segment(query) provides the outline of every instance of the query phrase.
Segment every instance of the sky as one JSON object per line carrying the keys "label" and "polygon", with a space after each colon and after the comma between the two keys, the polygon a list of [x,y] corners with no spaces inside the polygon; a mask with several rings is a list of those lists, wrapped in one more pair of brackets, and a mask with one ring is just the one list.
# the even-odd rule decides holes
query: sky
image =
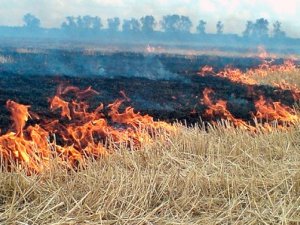
{"label": "sky", "polygon": [[24,14],[31,13],[40,18],[43,27],[59,27],[66,16],[90,15],[101,17],[103,21],[111,17],[117,16],[123,19],[134,17],[139,18],[145,15],[152,15],[159,19],[164,15],[171,14],[177,14],[189,16],[193,22],[195,28],[200,19],[207,21],[207,32],[215,32],[217,20],[221,20],[224,24],[224,32],[241,34],[244,29],[247,20],[253,20],[263,17],[269,20],[270,24],[278,19],[282,24],[282,28],[289,36],[296,37],[300,37],[300,0],[0,0],[0,25],[23,25],[22,18]]}

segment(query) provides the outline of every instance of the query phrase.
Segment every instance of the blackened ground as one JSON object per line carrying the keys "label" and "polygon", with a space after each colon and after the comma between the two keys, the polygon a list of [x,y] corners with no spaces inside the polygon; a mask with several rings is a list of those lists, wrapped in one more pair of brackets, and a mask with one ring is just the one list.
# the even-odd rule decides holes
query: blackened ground
{"label": "blackened ground", "polygon": [[[212,88],[216,93],[211,96],[214,102],[219,99],[228,101],[228,109],[238,118],[242,118],[246,120],[251,120],[251,112],[255,112],[254,102],[261,94],[274,101],[279,101],[291,107],[294,103],[291,93],[288,91],[283,91],[270,86],[253,86],[249,87],[239,84],[233,83],[228,80],[212,76],[200,77],[195,74],[191,74],[184,81],[176,80],[151,80],[143,78],[127,78],[123,77],[115,78],[83,77],[51,76],[26,76],[8,74],[1,76],[0,83],[0,127],[4,133],[11,125],[9,117],[10,114],[5,106],[6,101],[10,99],[22,104],[31,105],[30,111],[37,113],[42,118],[50,118],[59,117],[59,112],[50,112],[48,99],[55,95],[57,86],[61,83],[77,86],[84,89],[90,86],[100,94],[87,99],[93,109],[102,102],[106,106],[118,98],[123,98],[119,91],[124,91],[131,101],[124,104],[124,107],[130,105],[143,114],[148,114],[152,116],[157,120],[162,120],[171,122],[176,120],[185,121],[190,124],[198,122],[204,111],[207,107],[200,102],[203,97],[202,91],[206,88]],[[32,121],[29,123],[34,123],[38,121]],[[249,88],[253,90],[250,93]]]}
{"label": "blackened ground", "polygon": [[[243,57],[233,57],[201,55],[197,56],[193,55],[189,56],[170,54],[148,54],[128,52],[118,52],[112,53],[92,52],[90,53],[83,50],[59,50],[55,49],[51,50],[17,49],[10,48],[4,49],[0,49],[0,73],[24,75],[54,75],[59,74],[69,76],[76,76],[85,77],[93,76],[110,78],[114,78],[119,76],[130,77],[140,77],[155,80],[163,80],[180,79],[182,75],[187,75],[200,70],[198,69],[206,65],[213,66],[216,70],[221,69],[228,65],[242,69],[254,67],[261,63],[261,59],[257,58]],[[274,63],[281,63],[283,59],[279,59]]]}
{"label": "blackened ground", "polygon": [[[62,83],[77,86],[84,89],[90,86],[100,93],[88,100],[92,109],[102,102],[106,105],[121,97],[120,91],[124,91],[131,101],[124,104],[123,108],[130,105],[143,114],[149,114],[157,120],[173,121],[177,120],[184,121],[190,124],[198,121],[207,107],[201,103],[204,88],[212,88],[216,93],[211,97],[215,101],[219,99],[228,101],[227,107],[236,117],[251,121],[251,113],[255,113],[254,102],[261,94],[274,101],[279,101],[290,106],[294,103],[291,94],[287,91],[278,90],[269,86],[255,86],[249,87],[239,84],[232,83],[227,80],[211,76],[205,77],[200,77],[196,75],[200,68],[206,65],[214,66],[216,72],[228,65],[244,70],[249,68],[258,66],[262,61],[258,58],[209,56],[189,56],[165,54],[150,54],[123,52],[108,53],[94,52],[87,52],[83,50],[48,50],[1,48],[0,55],[0,127],[4,133],[11,124],[8,111],[5,107],[6,100],[10,99],[22,104],[31,105],[31,111],[35,112],[42,118],[59,118],[59,112],[50,112],[48,99],[55,95],[57,86]],[[282,59],[278,59],[275,63],[282,63]],[[29,123],[38,122],[31,119]]]}

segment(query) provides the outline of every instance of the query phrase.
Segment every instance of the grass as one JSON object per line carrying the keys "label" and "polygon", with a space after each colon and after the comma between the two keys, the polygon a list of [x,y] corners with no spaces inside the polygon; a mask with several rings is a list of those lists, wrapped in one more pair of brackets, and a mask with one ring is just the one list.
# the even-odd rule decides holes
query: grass
{"label": "grass", "polygon": [[[139,151],[129,151],[121,146],[114,154],[99,160],[89,160],[86,167],[77,171],[65,169],[54,160],[49,169],[38,175],[27,176],[25,172],[21,169],[14,172],[0,171],[0,224],[50,224],[139,224],[143,225],[160,224],[300,224],[300,121],[294,126],[285,131],[275,129],[271,132],[254,134],[240,129],[226,128],[221,126],[205,130],[197,126],[188,128],[178,124],[178,132],[171,136],[161,133],[165,140],[156,140],[150,145],[142,146]],[[280,74],[261,79],[263,83],[271,83],[280,78],[293,79],[288,75]],[[300,86],[299,71],[292,74],[294,83]]]}

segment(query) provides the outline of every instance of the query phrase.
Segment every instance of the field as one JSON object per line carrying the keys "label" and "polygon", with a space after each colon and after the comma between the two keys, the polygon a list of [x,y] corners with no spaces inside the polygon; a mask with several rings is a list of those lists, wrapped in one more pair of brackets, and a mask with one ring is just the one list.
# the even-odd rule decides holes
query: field
{"label": "field", "polygon": [[300,183],[299,163],[300,157],[299,149],[300,143],[299,137],[300,127],[298,123],[297,126],[287,132],[276,131],[266,134],[251,135],[247,132],[237,130],[215,129],[208,132],[195,128],[188,128],[182,127],[177,135],[168,139],[167,143],[157,141],[151,146],[145,146],[139,151],[129,152],[125,149],[121,149],[116,153],[102,160],[89,162],[88,167],[80,171],[67,171],[53,162],[51,169],[40,175],[28,176],[21,171],[15,173],[1,172],[1,218],[3,224],[295,224],[299,223],[300,215],[299,203]]}
{"label": "field", "polygon": [[[2,168],[0,175],[0,224],[178,224],[300,224],[300,136],[299,107],[300,69],[294,66],[262,68],[251,73],[243,72],[246,68],[259,67],[259,59],[214,58],[206,57],[198,59],[204,64],[197,67],[197,60],[186,60],[179,58],[177,63],[170,65],[176,57],[156,61],[173,76],[151,79],[153,75],[146,77],[131,77],[129,71],[127,76],[100,77],[93,74],[86,77],[55,76],[51,73],[44,76],[26,72],[27,76],[23,76],[22,68],[2,66],[1,93],[2,106],[9,98],[24,105],[31,105],[30,110],[39,114],[39,118],[32,116],[28,123],[46,127],[46,121],[59,117],[61,113],[49,111],[47,99],[58,93],[55,88],[61,83],[79,87],[83,89],[91,85],[98,94],[89,100],[90,107],[95,108],[95,102],[102,102],[106,105],[118,98],[131,99],[124,103],[132,106],[143,115],[147,113],[158,119],[172,123],[172,131],[165,129],[152,130],[151,141],[139,141],[137,146],[128,143],[115,144],[113,137],[105,139],[105,147],[109,148],[108,154],[94,154],[84,159],[84,163],[69,166],[70,157],[63,164],[59,156],[52,155],[46,167],[37,173],[36,164],[29,164],[20,157],[6,168]],[[0,152],[2,157],[7,149],[3,147],[10,139],[4,137],[9,131],[18,132],[18,126],[10,128],[9,112],[15,112],[1,106],[1,124],[2,131]],[[227,73],[217,73],[207,68],[208,74],[199,72],[203,65],[216,65],[216,70],[224,68],[225,64],[230,64],[242,71],[231,70]],[[24,137],[16,135],[16,140],[21,140],[18,146],[30,141],[26,135],[30,128],[26,125],[21,127]],[[120,131],[131,131],[124,125],[115,124],[108,120],[109,126]],[[269,102],[262,106],[256,104],[263,95]],[[209,93],[210,100],[205,99],[208,88],[213,89],[215,94]],[[221,108],[222,102],[218,99],[226,100],[228,109]],[[49,145],[58,149],[60,132],[57,132],[57,146]],[[143,132],[148,132],[146,125],[143,131],[133,133],[142,136]],[[255,114],[259,119],[258,123],[251,117]],[[62,118],[61,123],[73,124]],[[104,114],[109,115],[108,109],[104,107]],[[133,68],[142,68],[138,62]],[[160,124],[150,121],[147,125]],[[15,59],[4,54],[6,59]],[[7,165],[4,156],[2,165]],[[45,158],[35,162],[46,162]],[[272,112],[262,112],[266,108]],[[278,64],[282,65],[282,60],[278,60]],[[250,76],[249,81],[244,75]],[[192,68],[187,71],[184,67]]]}

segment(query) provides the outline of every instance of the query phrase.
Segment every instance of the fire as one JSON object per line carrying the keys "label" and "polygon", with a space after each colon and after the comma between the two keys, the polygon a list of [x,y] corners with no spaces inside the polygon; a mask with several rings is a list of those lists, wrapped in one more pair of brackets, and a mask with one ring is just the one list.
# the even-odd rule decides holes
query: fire
{"label": "fire", "polygon": [[265,58],[269,57],[269,54],[266,50],[264,46],[258,46],[257,51],[258,49],[258,57],[262,59],[267,59]]}
{"label": "fire", "polygon": [[300,99],[300,89],[295,85],[287,83],[285,80],[284,80],[279,83],[274,83],[274,86],[280,88],[282,90],[286,90],[290,91],[293,96],[294,101],[299,101]]}
{"label": "fire", "polygon": [[233,124],[234,126],[246,129],[252,131],[256,129],[244,121],[242,119],[238,119],[233,116],[227,108],[227,102],[223,100],[219,100],[215,103],[213,103],[209,96],[211,94],[215,92],[213,90],[209,88],[205,88],[203,92],[203,101],[202,99],[203,104],[207,106],[208,108],[204,113],[204,117],[212,119],[215,118],[226,120]]}
{"label": "fire", "polygon": [[250,85],[254,85],[258,83],[255,80],[248,76],[248,74],[244,73],[240,70],[236,68],[227,67],[223,70],[217,73],[213,70],[213,67],[209,66],[203,66],[197,74],[202,77],[204,76],[211,75],[218,77],[224,78],[229,80],[233,82],[246,84]]}
{"label": "fire", "polygon": [[112,121],[117,123],[130,125],[135,128],[137,128],[141,126],[148,128],[161,128],[159,127],[167,125],[161,122],[158,123],[153,121],[153,119],[151,116],[147,115],[144,116],[139,113],[135,113],[133,108],[131,107],[127,107],[123,113],[119,113],[119,108],[123,102],[123,100],[116,100],[116,101],[108,106],[111,110],[109,114],[109,115],[112,119]]}
{"label": "fire", "polygon": [[51,102],[50,109],[53,110],[60,109],[62,110],[61,115],[63,117],[67,117],[70,121],[71,119],[69,105],[69,103],[61,99],[57,96],[54,96],[54,97]]}
{"label": "fire", "polygon": [[259,83],[259,81],[255,78],[260,77],[258,78],[269,76],[275,73],[290,73],[294,72],[298,68],[293,60],[285,60],[283,64],[277,65],[272,65],[273,61],[272,59],[270,60],[263,60],[263,62],[256,68],[251,68],[244,72],[239,69],[235,68],[227,67],[219,72],[215,72],[212,66],[207,66],[207,65],[201,68],[199,72],[197,74],[200,76],[208,76],[210,75],[227,79],[233,82],[248,85],[255,85]]}
{"label": "fire", "polygon": [[[108,106],[110,110],[107,117],[103,112],[104,107],[102,103],[95,110],[90,110],[89,105],[82,100],[93,94],[98,94],[90,87],[84,90],[69,86],[67,87],[59,86],[57,93],[50,101],[50,109],[53,111],[60,111],[61,119],[53,119],[42,121],[38,124],[26,127],[26,123],[30,117],[29,107],[10,100],[8,100],[6,106],[10,110],[14,130],[0,136],[0,154],[8,166],[14,164],[19,165],[23,168],[27,168],[31,172],[40,172],[47,168],[54,157],[58,157],[58,161],[62,164],[68,167],[73,167],[79,164],[83,164],[86,157],[101,157],[109,154],[111,150],[103,144],[109,139],[113,145],[125,145],[129,147],[135,147],[146,143],[150,143],[153,137],[158,130],[163,130],[169,133],[177,131],[175,127],[164,122],[155,122],[151,116],[135,113],[133,107],[127,107],[123,113],[119,109],[125,100],[117,100]],[[67,102],[63,97],[69,94],[73,94],[76,98]],[[52,141],[54,135],[57,141]],[[68,118],[66,122],[64,118]]]}
{"label": "fire", "polygon": [[272,64],[274,60],[270,59],[271,60],[263,60],[262,64],[261,64],[257,67],[259,68],[249,69],[246,74],[249,76],[254,76],[265,77],[269,75],[271,75],[275,73],[288,73],[295,72],[296,68],[297,69],[296,65],[294,61],[290,59],[285,60],[283,64],[277,65],[276,64],[274,65]]}
{"label": "fire", "polygon": [[22,137],[23,135],[23,128],[28,120],[29,116],[30,118],[29,112],[28,110],[29,106],[19,104],[13,101],[9,100],[8,100],[6,104],[7,108],[10,110],[11,114],[11,119],[13,120],[15,129],[16,131],[16,136],[18,136]]}
{"label": "fire", "polygon": [[293,111],[290,107],[284,105],[279,102],[272,102],[274,101],[267,102],[264,96],[259,96],[259,100],[255,101],[255,105],[257,112],[255,116],[255,117],[269,121],[278,121],[282,123],[288,123],[293,124],[298,120],[298,116]]}
{"label": "fire", "polygon": [[198,75],[203,77],[204,76],[208,74],[215,74],[213,68],[213,67],[207,65],[203,67],[202,67],[198,73],[197,72]]}
{"label": "fire", "polygon": [[[8,132],[0,136],[0,156],[6,168],[27,168],[30,173],[38,173],[48,169],[54,157],[61,164],[69,168],[73,168],[84,164],[87,157],[99,158],[108,155],[120,146],[125,146],[131,149],[136,149],[145,144],[150,144],[160,131],[170,135],[177,131],[176,127],[165,122],[156,121],[149,115],[143,115],[130,106],[124,108],[124,105],[132,100],[123,91],[119,91],[123,99],[118,99],[106,106],[102,103],[92,109],[86,100],[92,96],[100,94],[91,87],[82,90],[77,87],[60,85],[57,89],[56,95],[49,99],[49,105],[54,117],[46,118],[40,117],[29,111],[31,106],[20,104],[11,100],[7,101],[6,106],[11,113],[12,127]],[[242,85],[248,89],[248,101],[252,100],[252,108],[247,119],[237,117],[231,112],[227,101],[223,99],[216,99],[212,88],[205,88],[203,92],[203,99],[199,102],[206,108],[201,116],[214,124],[219,120],[226,120],[231,125],[254,133],[259,130],[268,131],[274,129],[273,124],[282,129],[295,124],[300,119],[295,111],[290,107],[254,92],[255,86],[260,83],[254,78],[267,76],[271,72],[291,72],[297,69],[293,61],[287,61],[282,65],[272,65],[271,61],[265,61],[255,69],[250,69],[244,72],[239,69],[228,67],[216,73],[211,66],[205,66],[198,72],[198,76],[213,76],[222,78]],[[290,91],[295,101],[300,101],[300,88],[283,81],[274,85],[277,92]],[[196,105],[190,114],[197,114]],[[179,96],[172,96],[171,100],[177,100]],[[32,125],[28,125],[29,119]]]}
{"label": "fire", "polygon": [[[248,130],[255,133],[258,129],[268,131],[272,130],[272,127],[269,123],[277,122],[277,128],[285,129],[285,126],[294,125],[296,121],[299,121],[299,117],[297,116],[294,110],[287,106],[279,102],[268,101],[267,102],[263,96],[259,96],[259,99],[255,101],[256,113],[250,112],[252,116],[253,123],[251,124],[247,123],[243,120],[235,117],[227,108],[227,101],[221,100],[217,100],[214,104],[209,96],[215,92],[209,88],[205,88],[203,92],[203,98],[202,102],[207,108],[202,116],[211,120],[216,119],[226,120],[236,127]],[[264,123],[259,124],[255,121],[259,120]],[[215,125],[215,120],[211,122]]]}
{"label": "fire", "polygon": [[[258,79],[276,74],[290,74],[299,70],[294,61],[295,60],[289,59],[285,60],[283,64],[277,65],[272,63],[276,61],[266,52],[264,48],[260,47],[259,50],[259,57],[263,62],[256,68],[250,68],[244,72],[236,68],[227,67],[219,72],[215,72],[211,66],[204,66],[198,73],[199,76],[213,76],[223,78],[235,83],[243,84],[248,89],[248,98],[252,98],[254,103],[256,112],[250,112],[252,123],[247,123],[243,120],[234,116],[227,107],[227,101],[223,100],[212,101],[210,97],[214,91],[207,87],[203,92],[203,98],[202,102],[207,108],[205,111],[203,116],[212,120],[216,119],[227,120],[236,127],[240,127],[251,131],[255,131],[258,129],[269,131],[273,129],[269,123],[273,123],[276,121],[278,127],[282,129],[286,126],[293,125],[299,118],[293,109],[279,102],[274,102],[270,99],[267,101],[264,96],[260,95],[256,101],[257,95],[254,91],[254,86],[260,84]],[[277,92],[289,91],[292,95],[295,102],[300,100],[300,89],[295,85],[289,84],[284,80],[278,83],[273,83],[274,87],[278,88]],[[256,120],[260,120],[264,124],[258,124]],[[267,59],[268,56],[271,59]]]}
{"label": "fire", "polygon": [[244,74],[241,70],[234,68],[233,68],[228,67],[216,74],[216,76],[229,79],[229,80],[233,82],[245,84],[249,85],[253,85],[257,84],[257,81],[256,81],[250,77],[245,73]]}

